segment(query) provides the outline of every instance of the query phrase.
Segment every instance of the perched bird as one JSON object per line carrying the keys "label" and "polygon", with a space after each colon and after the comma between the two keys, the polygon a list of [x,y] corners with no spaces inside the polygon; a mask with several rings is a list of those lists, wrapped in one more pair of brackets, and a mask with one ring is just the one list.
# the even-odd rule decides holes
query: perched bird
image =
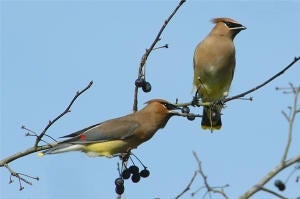
{"label": "perched bird", "polygon": [[70,138],[57,143],[51,148],[39,153],[39,157],[45,154],[53,154],[74,151],[81,151],[92,157],[101,156],[112,157],[124,153],[128,153],[132,149],[136,148],[141,144],[151,138],[160,128],[164,128],[171,116],[175,114],[172,110],[176,109],[176,106],[167,101],[160,99],[154,99],[147,102],[145,107],[139,111],[130,114],[125,116],[109,120],[103,122],[86,128],[71,134],[67,135],[61,138]]}
{"label": "perched bird", "polygon": [[[195,50],[193,62],[194,62],[194,77],[193,84],[196,91],[196,98],[201,98],[203,102],[213,102],[225,98],[228,94],[231,83],[233,78],[236,61],[235,60],[235,49],[233,41],[235,37],[241,30],[245,30],[246,28],[235,20],[228,18],[216,18],[211,21],[216,24],[214,27],[205,39],[197,45]],[[204,106],[201,125],[203,129],[209,129],[211,130],[220,129],[222,125],[221,118],[221,111],[222,105]]]}

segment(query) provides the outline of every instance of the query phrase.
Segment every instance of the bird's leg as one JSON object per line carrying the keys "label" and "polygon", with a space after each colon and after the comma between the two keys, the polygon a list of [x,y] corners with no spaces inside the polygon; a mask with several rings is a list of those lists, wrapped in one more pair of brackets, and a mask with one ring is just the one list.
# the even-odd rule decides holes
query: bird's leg
{"label": "bird's leg", "polygon": [[129,158],[129,157],[131,154],[131,153],[129,150],[128,152],[120,154],[120,158],[122,161],[122,163],[127,162]]}
{"label": "bird's leg", "polygon": [[131,152],[131,151],[126,152],[128,153],[122,153],[120,156],[121,161],[122,159],[122,166],[121,171],[123,171],[125,167],[126,170],[128,159],[130,158]]}
{"label": "bird's leg", "polygon": [[198,102],[199,104],[199,100],[198,93],[199,87],[196,91],[194,96],[193,97],[191,104],[193,106],[198,106],[199,108]]}

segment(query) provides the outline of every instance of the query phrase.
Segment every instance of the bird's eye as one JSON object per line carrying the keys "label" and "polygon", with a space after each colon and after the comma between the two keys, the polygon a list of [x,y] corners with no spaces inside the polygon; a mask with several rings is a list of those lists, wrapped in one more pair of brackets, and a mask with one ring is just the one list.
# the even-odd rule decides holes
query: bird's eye
{"label": "bird's eye", "polygon": [[228,28],[230,28],[241,27],[242,25],[236,23],[228,22],[224,22]]}
{"label": "bird's eye", "polygon": [[177,109],[176,108],[176,106],[172,104],[164,103],[163,105],[169,110]]}
{"label": "bird's eye", "polygon": [[227,25],[226,26],[230,28],[230,26],[231,28],[233,24],[230,22],[223,22]]}

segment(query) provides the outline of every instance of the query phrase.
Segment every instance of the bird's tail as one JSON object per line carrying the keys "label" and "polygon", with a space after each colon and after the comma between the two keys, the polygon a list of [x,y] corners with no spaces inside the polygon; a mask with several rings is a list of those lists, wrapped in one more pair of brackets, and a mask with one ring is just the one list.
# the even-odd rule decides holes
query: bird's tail
{"label": "bird's tail", "polygon": [[42,156],[46,154],[54,154],[67,152],[71,151],[75,151],[82,150],[83,146],[79,144],[73,144],[62,142],[63,143],[58,143],[51,148],[44,151],[38,153],[38,156]]}
{"label": "bird's tail", "polygon": [[204,106],[203,110],[203,114],[201,123],[201,127],[204,129],[208,129],[212,131],[214,130],[218,130],[220,129],[222,125],[221,118],[221,107],[219,106]]}

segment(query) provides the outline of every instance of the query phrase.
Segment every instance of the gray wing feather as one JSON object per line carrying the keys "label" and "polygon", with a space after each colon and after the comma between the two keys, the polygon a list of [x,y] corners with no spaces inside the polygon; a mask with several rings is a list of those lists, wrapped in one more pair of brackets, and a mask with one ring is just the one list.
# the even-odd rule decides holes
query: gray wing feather
{"label": "gray wing feather", "polygon": [[92,143],[109,141],[114,140],[122,140],[127,138],[133,135],[134,131],[141,125],[138,122],[129,120],[108,120],[108,121],[91,126],[84,129],[68,135],[63,137],[73,137],[71,138],[66,140],[61,143],[81,144],[85,144]]}

